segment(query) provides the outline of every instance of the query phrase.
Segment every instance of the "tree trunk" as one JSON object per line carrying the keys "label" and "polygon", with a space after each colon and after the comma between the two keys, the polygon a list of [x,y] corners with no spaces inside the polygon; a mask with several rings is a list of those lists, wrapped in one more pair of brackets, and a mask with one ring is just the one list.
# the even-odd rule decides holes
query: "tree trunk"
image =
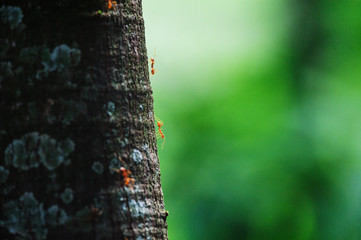
{"label": "tree trunk", "polygon": [[17,6],[10,7],[15,1],[9,0],[0,9],[0,117],[0,202],[2,209],[0,217],[0,235],[2,239],[167,239],[167,226],[161,185],[154,124],[153,101],[149,78],[141,0],[123,0],[108,7],[108,1],[99,0],[79,1],[68,0],[58,1],[39,0],[31,1],[16,1]]}

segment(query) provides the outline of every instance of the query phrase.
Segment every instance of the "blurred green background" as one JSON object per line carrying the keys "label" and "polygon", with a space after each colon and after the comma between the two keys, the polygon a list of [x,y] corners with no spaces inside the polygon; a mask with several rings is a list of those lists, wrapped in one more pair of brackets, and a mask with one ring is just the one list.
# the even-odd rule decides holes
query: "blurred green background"
{"label": "blurred green background", "polygon": [[156,48],[155,67],[158,71],[151,79],[154,95],[155,114],[164,121],[165,147],[159,152],[166,209],[170,212],[168,219],[170,240],[207,239],[288,239],[319,239],[336,240],[361,239],[361,7],[361,1],[353,0],[288,0],[187,0],[179,1],[159,0],[155,1],[143,0],[143,12],[145,21],[148,56],[153,57]]}

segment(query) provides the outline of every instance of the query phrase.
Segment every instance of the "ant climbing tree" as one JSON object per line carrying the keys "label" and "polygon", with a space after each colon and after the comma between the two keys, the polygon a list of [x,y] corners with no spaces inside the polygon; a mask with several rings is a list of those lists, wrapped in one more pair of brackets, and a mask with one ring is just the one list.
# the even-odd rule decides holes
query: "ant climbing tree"
{"label": "ant climbing tree", "polygon": [[162,149],[164,148],[165,140],[165,135],[163,133],[162,128],[164,124],[163,121],[162,121],[157,117],[155,115],[155,120],[157,121],[157,125],[158,129],[157,138],[161,138],[162,140]]}
{"label": "ant climbing tree", "polygon": [[149,63],[151,63],[151,74],[154,75],[156,71],[157,72],[158,72],[154,67],[155,61],[155,57],[156,53],[154,48],[154,54],[153,58],[150,58]]}
{"label": "ant climbing tree", "polygon": [[0,204],[0,239],[167,239],[167,211],[165,211],[161,186],[154,120],[152,91],[149,80],[148,59],[146,52],[141,0],[106,1],[102,0],[77,1],[69,0],[57,1],[41,0],[3,0],[0,9]]}

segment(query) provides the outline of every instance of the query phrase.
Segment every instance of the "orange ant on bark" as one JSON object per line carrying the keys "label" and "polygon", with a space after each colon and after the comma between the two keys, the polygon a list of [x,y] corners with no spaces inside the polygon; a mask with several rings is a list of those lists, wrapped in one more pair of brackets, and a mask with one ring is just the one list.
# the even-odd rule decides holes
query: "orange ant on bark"
{"label": "orange ant on bark", "polygon": [[162,145],[162,149],[163,149],[165,142],[165,137],[162,131],[162,129],[161,129],[164,124],[163,121],[162,121],[157,117],[155,115],[155,119],[157,122],[158,129],[157,138],[159,138],[163,139]]}
{"label": "orange ant on bark", "polygon": [[131,173],[131,171],[129,170],[127,170],[123,167],[122,167],[119,169],[123,178],[123,182],[125,186],[133,185],[134,183],[134,179],[129,177],[129,176]]}
{"label": "orange ant on bark", "polygon": [[[133,185],[135,181],[134,179],[129,177],[129,176],[131,173],[131,171],[130,170],[126,170],[124,167],[120,167],[119,169],[112,168],[114,171],[122,176],[122,178],[120,182],[120,186],[124,187],[124,186],[128,187]],[[123,162],[124,161],[120,158],[119,157],[119,161]]]}
{"label": "orange ant on bark", "polygon": [[113,8],[114,9],[116,7],[117,3],[116,1],[106,0],[104,1],[107,1],[108,7],[109,10]]}
{"label": "orange ant on bark", "polygon": [[154,65],[156,53],[155,48],[154,50],[154,56],[152,59],[151,57],[149,61],[151,64],[151,74],[154,75],[156,71],[157,72],[158,72],[155,68],[154,70]]}

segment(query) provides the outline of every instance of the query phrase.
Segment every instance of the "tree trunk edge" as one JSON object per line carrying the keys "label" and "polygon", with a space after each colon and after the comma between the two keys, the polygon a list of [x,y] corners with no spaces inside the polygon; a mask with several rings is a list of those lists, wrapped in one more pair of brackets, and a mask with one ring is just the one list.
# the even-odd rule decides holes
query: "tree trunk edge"
{"label": "tree trunk edge", "polygon": [[[99,96],[95,106],[88,105],[88,110],[92,108],[99,111],[92,121],[97,121],[102,118],[103,123],[97,123],[97,133],[103,149],[101,154],[94,156],[88,155],[89,162],[84,165],[93,167],[82,171],[83,163],[72,165],[81,168],[69,171],[89,179],[97,174],[93,164],[99,163],[104,167],[102,185],[97,193],[81,210],[78,203],[85,204],[84,200],[76,199],[81,193],[80,189],[89,189],[83,184],[76,184],[65,182],[69,177],[60,180],[59,184],[63,191],[55,193],[72,199],[66,200],[59,204],[58,215],[64,210],[67,214],[68,222],[74,225],[85,224],[83,214],[87,220],[92,213],[91,239],[168,239],[166,218],[168,214],[165,210],[160,180],[160,172],[155,133],[152,90],[150,85],[145,40],[144,23],[142,15],[142,5],[140,0],[127,1],[118,4],[117,11],[110,11],[102,16],[93,16],[101,22],[99,27],[82,28],[79,23],[80,28],[72,27],[76,31],[64,34],[65,38],[59,42],[54,42],[54,46],[59,46],[60,42],[69,42],[75,37],[82,52],[82,59],[90,64],[80,64],[84,72],[97,75],[94,79]],[[53,205],[45,200],[46,196],[40,197],[35,193],[25,191],[25,187],[0,202],[6,207],[10,203],[22,204],[22,199],[29,199],[35,203],[38,213],[45,216],[45,222],[38,226],[49,226],[50,217],[49,212]],[[123,180],[116,177],[112,171],[106,172],[112,167],[125,167],[131,171],[131,177],[135,179],[134,185],[128,187],[121,184]],[[9,134],[7,143],[4,149],[14,141],[19,140],[29,132],[29,127],[24,127],[16,136]],[[35,239],[46,239],[41,231],[33,226],[28,226],[27,232]],[[15,166],[6,166],[2,154],[0,164],[16,173],[22,172]],[[74,136],[75,149],[86,143],[90,139],[78,139]],[[88,41],[87,36],[92,30],[96,30],[95,42]],[[1,235],[6,221],[2,212],[0,222]],[[78,201],[77,210],[72,210],[74,201]],[[46,112],[47,105],[43,103],[41,112]],[[39,136],[43,136],[47,131],[45,127]],[[57,140],[56,133],[49,135]],[[57,172],[60,167],[52,171],[60,176]],[[81,233],[76,233],[77,238],[81,237]],[[29,183],[32,190],[35,184]],[[90,66],[94,70],[85,70]],[[29,180],[28,175],[22,180]],[[58,218],[56,225],[61,225]],[[14,179],[9,177],[8,183]],[[110,235],[103,231],[111,231]],[[82,39],[77,39],[76,34]],[[19,232],[16,236],[22,236]],[[49,231],[48,237],[52,236]],[[62,35],[60,30],[58,36]],[[91,195],[90,191],[86,194]]]}

